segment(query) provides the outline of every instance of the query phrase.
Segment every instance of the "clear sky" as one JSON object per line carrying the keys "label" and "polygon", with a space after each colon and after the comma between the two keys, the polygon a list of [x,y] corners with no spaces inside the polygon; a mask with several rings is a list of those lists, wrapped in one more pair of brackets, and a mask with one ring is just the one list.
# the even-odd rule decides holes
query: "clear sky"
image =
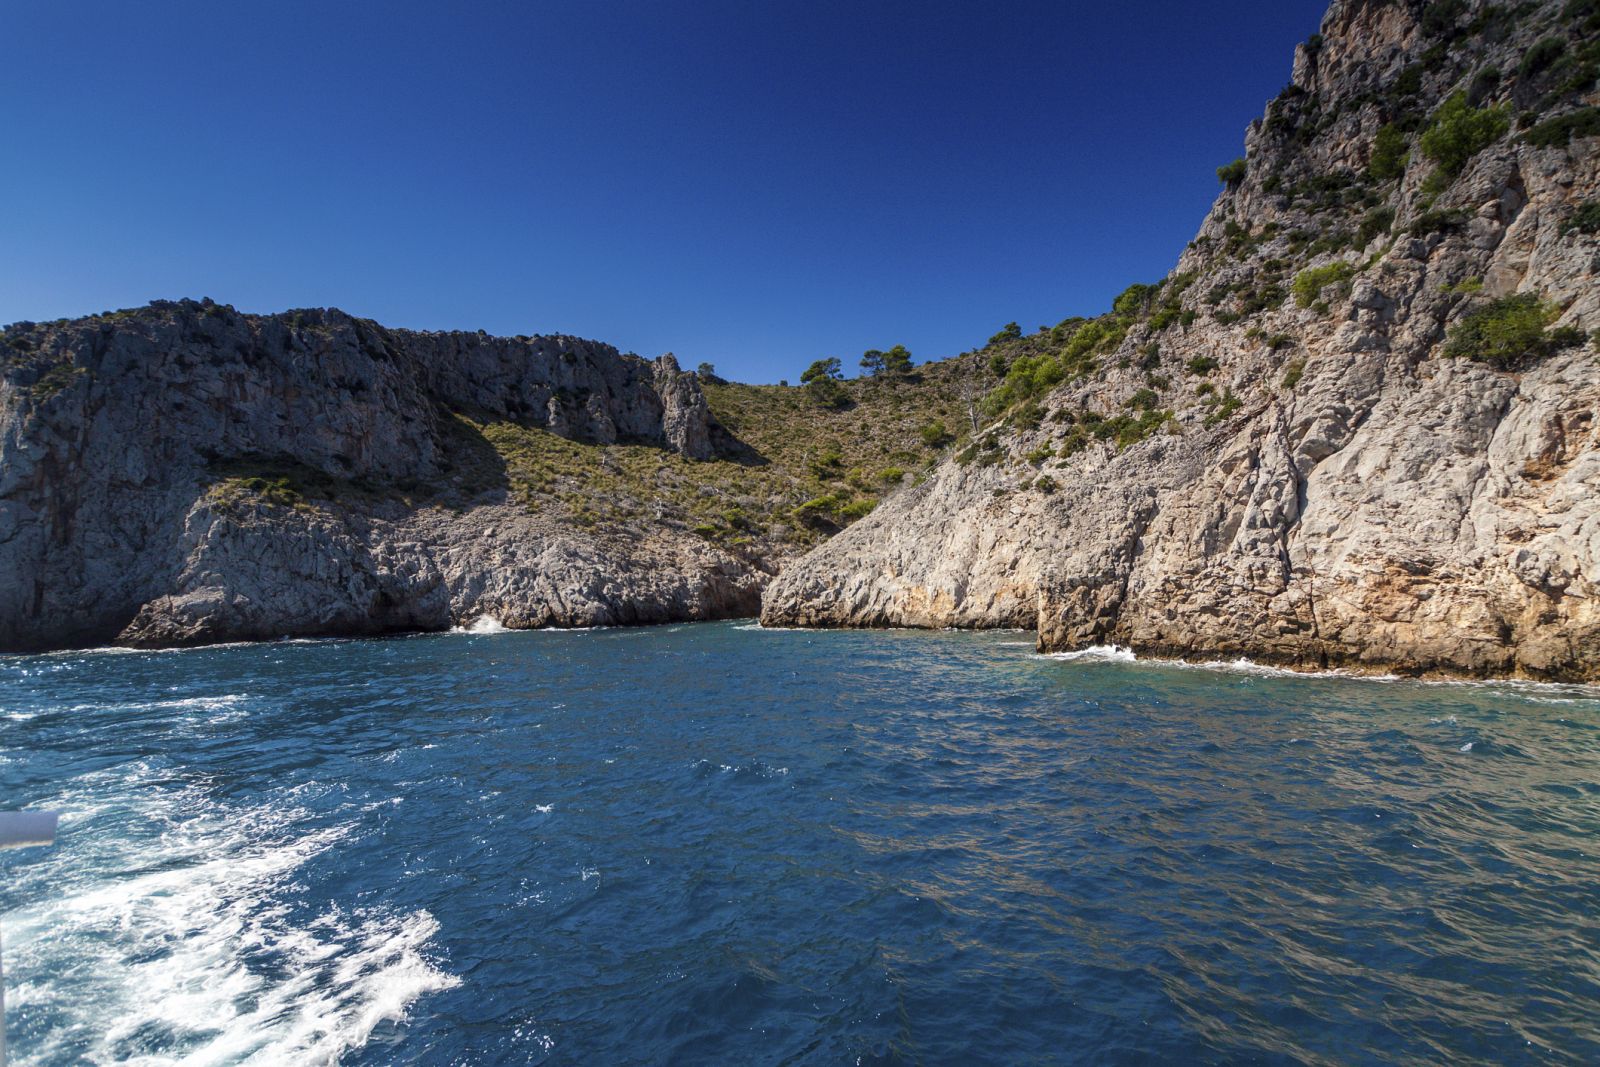
{"label": "clear sky", "polygon": [[6,145],[0,153],[0,322],[73,316],[165,298],[209,296],[251,312],[328,304],[396,326],[586,335],[650,357],[669,350],[743,381],[793,380],[811,359],[836,354],[852,372],[862,350],[905,343],[919,362],[975,347],[1010,319],[1028,328],[1102,310],[1127,283],[1161,277],[1193,234],[1218,189],[1213,170],[1241,153],[1244,128],[1289,79],[1293,45],[1316,31],[1324,0],[1104,3],[779,0],[234,2],[21,0],[6,5],[6,60],[0,71]]}

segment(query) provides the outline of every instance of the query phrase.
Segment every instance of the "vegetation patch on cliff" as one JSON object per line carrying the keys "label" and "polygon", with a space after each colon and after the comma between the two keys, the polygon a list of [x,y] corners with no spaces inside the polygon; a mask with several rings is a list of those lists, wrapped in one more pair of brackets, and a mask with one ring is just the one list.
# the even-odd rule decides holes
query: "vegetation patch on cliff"
{"label": "vegetation patch on cliff", "polygon": [[1451,330],[1444,348],[1444,355],[1487,363],[1500,370],[1516,370],[1562,349],[1583,344],[1587,338],[1583,332],[1571,327],[1547,329],[1559,313],[1559,309],[1543,304],[1535,294],[1519,294],[1494,301],[1469,313]]}

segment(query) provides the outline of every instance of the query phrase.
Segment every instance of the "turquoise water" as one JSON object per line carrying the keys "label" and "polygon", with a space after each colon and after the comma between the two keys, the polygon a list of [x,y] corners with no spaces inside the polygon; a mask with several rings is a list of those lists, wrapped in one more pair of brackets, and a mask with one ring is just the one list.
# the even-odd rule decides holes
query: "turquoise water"
{"label": "turquoise water", "polygon": [[714,623],[670,628],[281,643],[160,653],[94,652],[0,658],[0,805],[61,808],[58,846],[0,854],[8,1029],[17,1062],[738,1064],[1187,1062],[1340,1063],[1600,1063],[1600,700],[1592,689],[1355,680],[1033,655],[1027,634],[785,632]]}

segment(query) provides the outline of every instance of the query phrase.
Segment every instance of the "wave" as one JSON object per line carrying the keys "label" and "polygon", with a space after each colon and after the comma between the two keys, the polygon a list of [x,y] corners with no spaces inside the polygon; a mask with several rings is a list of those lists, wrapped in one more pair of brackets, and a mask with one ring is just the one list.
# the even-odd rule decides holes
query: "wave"
{"label": "wave", "polygon": [[498,618],[489,614],[481,614],[473,622],[466,626],[453,626],[449,632],[481,635],[488,634],[498,634],[510,632],[509,628],[505,627]]}
{"label": "wave", "polygon": [[[142,842],[82,830],[75,849],[57,851],[45,865],[40,903],[5,914],[11,1001],[40,1019],[42,1039],[15,1062],[37,1064],[82,1060],[139,1064],[282,1063],[331,1064],[366,1043],[378,1025],[404,1020],[417,998],[461,983],[426,958],[425,948],[440,926],[429,912],[370,909],[299,914],[293,904],[297,873],[313,857],[347,844],[351,826],[328,827],[284,839],[280,829],[306,814],[283,806],[192,814],[197,798],[166,802],[141,806],[138,819],[167,828],[156,839]],[[78,865],[98,873],[91,879],[71,878]]]}
{"label": "wave", "polygon": [[1226,660],[1185,660],[1173,658],[1140,656],[1124,646],[1104,645],[1064,652],[1036,654],[1036,658],[1061,661],[1094,661],[1138,664],[1143,666],[1240,674],[1284,679],[1332,679],[1383,684],[1404,683],[1426,686],[1481,688],[1511,692],[1525,699],[1538,702],[1563,703],[1573,699],[1600,700],[1600,685],[1511,679],[1422,678],[1338,668],[1318,669],[1299,669],[1265,664],[1243,657]]}
{"label": "wave", "polygon": [[1130,648],[1114,645],[1098,645],[1070,651],[1041,654],[1042,658],[1063,661],[1073,661],[1088,660],[1127,663],[1136,662],[1136,656]]}

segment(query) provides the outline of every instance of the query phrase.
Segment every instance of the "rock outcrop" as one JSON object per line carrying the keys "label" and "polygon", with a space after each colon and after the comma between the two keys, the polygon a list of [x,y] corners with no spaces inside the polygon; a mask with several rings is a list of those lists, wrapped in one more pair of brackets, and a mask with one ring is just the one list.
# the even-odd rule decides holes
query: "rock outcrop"
{"label": "rock outcrop", "polygon": [[444,628],[490,613],[509,626],[610,624],[749,615],[755,611],[765,567],[665,523],[643,538],[610,536],[516,500],[496,470],[499,459],[466,418],[541,428],[575,441],[647,443],[697,460],[712,458],[715,425],[695,377],[667,357],[652,363],[579,338],[392,331],[332,310],[252,317],[217,304],[184,301],[61,323],[12,325],[0,353],[0,650],[27,650],[106,642],[170,644],[281,636]]}
{"label": "rock outcrop", "polygon": [[[1317,37],[1296,52],[1292,83],[1248,131],[1246,160],[1163,285],[1131,289],[1091,336],[1072,321],[1001,350],[1013,367],[991,410],[1003,418],[919,485],[890,498],[868,518],[785,570],[764,593],[763,622],[805,626],[1036,626],[1044,651],[1111,643],[1179,657],[1247,656],[1282,664],[1580,680],[1600,679],[1600,370],[1585,332],[1600,326],[1600,156],[1595,92],[1600,35],[1597,5],[1556,0],[1519,5],[1335,0]],[[1511,353],[1491,348],[1501,320],[1533,315]],[[1042,367],[1064,382],[1042,393],[1018,378]],[[1467,122],[1437,135],[1450,109],[1466,109]],[[1105,337],[1087,354],[1078,339]]]}

